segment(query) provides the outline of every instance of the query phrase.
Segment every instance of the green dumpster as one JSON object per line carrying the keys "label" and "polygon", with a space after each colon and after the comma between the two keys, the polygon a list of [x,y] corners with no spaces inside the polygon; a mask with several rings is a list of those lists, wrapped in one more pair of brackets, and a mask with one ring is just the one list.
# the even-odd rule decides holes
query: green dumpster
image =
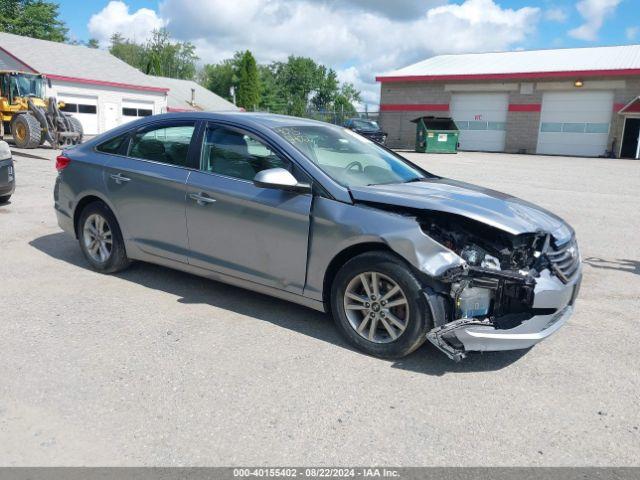
{"label": "green dumpster", "polygon": [[422,153],[457,153],[459,134],[459,130],[453,119],[446,117],[423,116],[411,121],[417,124],[415,151]]}

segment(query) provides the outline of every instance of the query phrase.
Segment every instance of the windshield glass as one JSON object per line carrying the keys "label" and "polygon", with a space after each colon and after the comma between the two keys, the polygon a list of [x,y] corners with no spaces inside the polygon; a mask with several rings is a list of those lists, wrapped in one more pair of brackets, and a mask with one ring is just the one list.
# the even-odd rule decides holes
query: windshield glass
{"label": "windshield glass", "polygon": [[318,125],[318,126],[279,127],[274,130],[313,162],[335,181],[346,187],[396,183],[404,183],[418,180],[425,177],[423,173],[400,158],[382,148],[375,143],[345,128]]}
{"label": "windshield glass", "polygon": [[11,77],[11,80],[15,95],[21,97],[34,96],[40,98],[44,98],[44,81],[42,77],[30,75],[16,75]]}
{"label": "windshield glass", "polygon": [[370,130],[377,130],[379,129],[379,125],[375,121],[369,120],[353,119],[352,122],[354,127],[356,128]]}

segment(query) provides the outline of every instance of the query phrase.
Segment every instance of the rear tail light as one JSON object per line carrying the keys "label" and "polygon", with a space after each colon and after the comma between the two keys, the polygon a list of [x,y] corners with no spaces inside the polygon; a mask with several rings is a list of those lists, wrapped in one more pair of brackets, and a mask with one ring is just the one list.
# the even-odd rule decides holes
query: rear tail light
{"label": "rear tail light", "polygon": [[58,171],[62,171],[64,169],[69,165],[71,161],[68,157],[61,155],[60,155],[56,157],[56,162],[55,167]]}

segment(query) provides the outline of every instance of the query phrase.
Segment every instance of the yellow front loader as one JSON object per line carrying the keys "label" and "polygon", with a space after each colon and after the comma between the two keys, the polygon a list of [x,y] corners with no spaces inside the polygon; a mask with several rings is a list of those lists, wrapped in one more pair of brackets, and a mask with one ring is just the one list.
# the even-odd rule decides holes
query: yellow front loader
{"label": "yellow front loader", "polygon": [[54,97],[46,98],[45,93],[45,84],[47,80],[43,75],[21,72],[0,70],[0,140],[4,137],[5,132],[10,132],[17,147],[22,148],[36,148],[47,142],[55,149],[65,146],[81,143],[83,135],[82,125],[78,119],[59,110],[61,106]]}

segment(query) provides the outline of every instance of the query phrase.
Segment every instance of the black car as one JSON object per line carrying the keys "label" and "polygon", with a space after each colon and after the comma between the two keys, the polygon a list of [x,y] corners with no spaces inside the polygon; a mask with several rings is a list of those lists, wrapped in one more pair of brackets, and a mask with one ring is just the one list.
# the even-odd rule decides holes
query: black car
{"label": "black car", "polygon": [[371,140],[383,145],[385,144],[387,137],[387,133],[383,132],[377,122],[367,119],[355,118],[351,118],[344,123],[344,127],[348,128],[362,135]]}
{"label": "black car", "polygon": [[15,180],[14,167],[11,152],[7,143],[3,141],[0,141],[0,204],[5,203],[9,200],[15,189]]}

